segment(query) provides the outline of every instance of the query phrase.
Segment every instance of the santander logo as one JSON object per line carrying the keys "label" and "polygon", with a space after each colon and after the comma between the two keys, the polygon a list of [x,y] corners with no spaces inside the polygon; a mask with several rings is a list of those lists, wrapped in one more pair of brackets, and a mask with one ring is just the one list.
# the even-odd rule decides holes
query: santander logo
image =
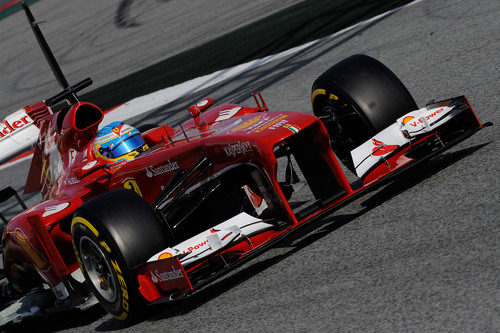
{"label": "santander logo", "polygon": [[32,122],[31,118],[24,113],[20,113],[20,118],[19,116],[13,119],[7,119],[3,121],[0,125],[0,139],[12,133],[28,124]]}
{"label": "santander logo", "polygon": [[170,271],[161,272],[157,270],[151,271],[150,272],[151,276],[151,280],[155,283],[161,282],[165,282],[171,280],[180,279],[178,278],[183,278],[184,276],[181,270],[177,269],[173,266],[171,266],[172,270]]}
{"label": "santander logo", "polygon": [[150,178],[157,176],[179,169],[179,166],[177,162],[171,162],[169,159],[166,164],[157,167],[149,166],[151,167],[146,167],[146,176]]}
{"label": "santander logo", "polygon": [[384,143],[374,138],[371,140],[375,147],[373,148],[372,153],[373,156],[380,156],[385,155],[395,150],[400,146],[396,145],[387,145]]}

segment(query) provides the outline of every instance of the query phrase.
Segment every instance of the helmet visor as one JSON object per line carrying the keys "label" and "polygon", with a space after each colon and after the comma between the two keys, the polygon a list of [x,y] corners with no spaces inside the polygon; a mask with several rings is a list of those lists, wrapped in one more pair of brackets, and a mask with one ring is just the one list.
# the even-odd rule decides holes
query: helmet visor
{"label": "helmet visor", "polygon": [[116,158],[122,156],[131,152],[137,149],[145,144],[145,142],[140,134],[136,134],[124,140],[117,145],[111,149],[111,158]]}

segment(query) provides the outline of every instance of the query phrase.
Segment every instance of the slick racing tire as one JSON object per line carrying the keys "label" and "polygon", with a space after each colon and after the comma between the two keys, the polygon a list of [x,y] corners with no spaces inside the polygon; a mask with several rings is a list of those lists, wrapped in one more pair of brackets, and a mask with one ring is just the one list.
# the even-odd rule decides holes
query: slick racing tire
{"label": "slick racing tire", "polygon": [[322,120],[329,133],[333,150],[337,156],[350,171],[355,172],[350,152],[354,149],[394,122],[401,116],[418,108],[412,96],[402,82],[387,67],[377,60],[365,55],[358,54],[345,59],[333,66],[316,79],[312,87],[312,104],[314,114]]}
{"label": "slick racing tire", "polygon": [[103,307],[111,314],[121,320],[132,320],[143,311],[145,301],[138,290],[137,266],[146,262],[151,256],[167,247],[164,236],[166,231],[158,221],[154,212],[146,201],[139,195],[133,191],[126,189],[118,189],[100,195],[83,204],[74,214],[71,226],[72,241],[75,254],[88,286]]}

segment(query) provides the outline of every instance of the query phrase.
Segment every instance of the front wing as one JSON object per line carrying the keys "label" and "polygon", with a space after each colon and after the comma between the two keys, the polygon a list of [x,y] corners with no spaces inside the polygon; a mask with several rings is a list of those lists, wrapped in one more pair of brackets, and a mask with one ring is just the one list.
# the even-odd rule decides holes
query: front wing
{"label": "front wing", "polygon": [[[330,201],[318,203],[305,214],[296,214],[293,218],[293,223],[286,229],[275,229],[276,224],[253,217],[244,212],[177,245],[168,248],[155,255],[137,270],[140,293],[151,303],[166,301],[181,298],[219,277],[257,255],[303,225],[334,211],[362,195],[384,184],[405,170],[411,168],[451,147],[491,123],[481,124],[475,114],[466,98],[462,96],[430,104],[419,110],[413,111],[398,119],[395,123],[352,151],[353,160],[359,180],[351,184],[347,191],[340,197],[332,197]],[[215,262],[219,262],[218,266],[206,269]],[[285,208],[291,212],[290,207]]]}

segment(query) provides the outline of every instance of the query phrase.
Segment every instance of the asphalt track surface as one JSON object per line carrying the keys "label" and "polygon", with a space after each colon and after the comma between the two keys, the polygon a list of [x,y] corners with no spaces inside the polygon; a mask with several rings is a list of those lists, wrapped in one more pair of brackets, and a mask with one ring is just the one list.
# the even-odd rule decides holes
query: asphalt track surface
{"label": "asphalt track surface", "polygon": [[[73,311],[49,320],[28,322],[19,329],[90,331],[203,331],[475,331],[494,332],[499,330],[498,297],[499,250],[498,132],[495,126],[484,129],[469,139],[376,192],[303,229],[261,256],[253,260],[222,280],[179,303],[151,308],[150,315],[137,324],[127,327],[96,307],[84,312]],[[249,91],[261,90],[272,110],[290,110],[310,112],[309,94],[313,80],[331,65],[354,53],[364,53],[380,59],[399,76],[413,94],[418,105],[422,105],[431,99],[442,99],[466,93],[480,120],[495,122],[499,103],[499,65],[500,7],[497,1],[465,1],[425,0],[413,6],[333,39],[323,41],[304,51],[252,71],[200,93],[198,97],[209,95],[218,103],[229,102],[252,104]],[[168,122],[180,117],[190,100],[183,100],[134,119],[135,124]],[[0,172],[1,184],[22,188],[28,162]]]}
{"label": "asphalt track surface", "polygon": [[[77,1],[52,0],[35,2],[31,7],[36,19],[43,22],[40,26],[53,50],[69,82],[75,83],[90,75],[94,81],[94,88],[110,82],[171,56],[205,43],[218,37],[299,2],[301,0],[264,0],[246,1],[206,0],[187,1],[179,0],[93,0]],[[38,101],[42,97],[48,98],[60,90],[42,55],[22,11],[0,20],[0,76],[1,80],[0,99],[0,116],[4,117],[23,106]]]}

